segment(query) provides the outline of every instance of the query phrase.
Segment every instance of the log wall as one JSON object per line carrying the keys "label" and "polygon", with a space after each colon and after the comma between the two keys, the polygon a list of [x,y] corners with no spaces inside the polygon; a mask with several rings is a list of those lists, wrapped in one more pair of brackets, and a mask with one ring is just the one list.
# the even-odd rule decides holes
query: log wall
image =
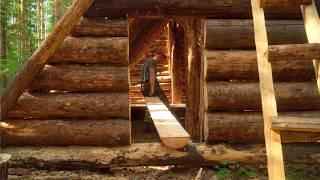
{"label": "log wall", "polygon": [[126,145],[131,143],[131,128],[129,98],[129,45],[127,20],[96,19],[82,18],[72,31],[69,37],[67,37],[62,45],[55,53],[43,70],[40,72],[26,92],[21,96],[15,106],[8,113],[7,118],[1,123],[2,131],[1,133],[3,145],[111,145]]}
{"label": "log wall", "polygon": [[[255,142],[264,141],[262,112],[258,70],[254,39],[253,24],[251,19],[210,19],[206,21],[205,38],[204,91],[205,102],[204,133],[204,139],[208,142],[221,142],[225,141],[238,142]],[[320,103],[320,97],[315,80],[315,75],[312,61],[306,61],[306,59],[302,59],[297,61],[284,61],[272,62],[272,67],[274,84],[277,107],[280,115],[298,116],[307,117],[319,117]],[[279,20],[271,19],[266,21],[269,45],[292,44],[299,44],[307,42],[303,21],[299,20]],[[320,139],[320,133],[310,132],[296,132],[282,131],[281,136],[282,142],[316,141]]]}

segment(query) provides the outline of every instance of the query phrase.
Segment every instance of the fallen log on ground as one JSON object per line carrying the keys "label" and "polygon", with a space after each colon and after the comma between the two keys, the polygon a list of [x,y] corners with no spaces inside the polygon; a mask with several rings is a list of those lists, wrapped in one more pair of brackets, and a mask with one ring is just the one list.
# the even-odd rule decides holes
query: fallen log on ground
{"label": "fallen log on ground", "polygon": [[73,36],[98,36],[119,37],[128,37],[128,29],[127,20],[113,20],[102,18],[98,18],[92,19],[94,18],[86,18],[82,17],[78,23],[73,29],[71,32],[72,37]]}
{"label": "fallen log on ground", "polygon": [[[247,164],[258,165],[266,163],[265,150],[265,145],[253,143],[231,144],[217,144],[213,145],[197,144],[191,144],[186,147],[185,151],[174,150],[166,147],[160,143],[141,143],[128,146],[116,147],[86,147],[82,146],[72,147],[73,146],[65,147],[7,147],[3,149],[3,152],[13,155],[10,163],[12,167],[33,167],[45,169],[85,169],[90,168],[94,169],[114,167],[156,166],[173,165],[184,165],[189,166],[210,165],[219,164],[230,161],[235,161],[241,164]],[[284,144],[283,148],[284,152],[284,158],[286,163],[307,164],[313,164],[320,163],[320,143],[294,143],[290,144]]]}
{"label": "fallen log on ground", "polygon": [[129,118],[129,100],[128,93],[112,93],[104,92],[102,93],[24,93],[19,99],[15,106],[8,114],[7,118],[95,118],[118,117]]}
{"label": "fallen log on ground", "polygon": [[[262,112],[214,112],[212,113],[206,113],[205,120],[204,130],[205,134],[205,140],[208,142],[264,142],[264,132],[263,119]],[[281,131],[281,142],[314,142],[320,140],[320,133],[312,132],[303,132],[285,131]],[[315,118],[320,117],[320,111],[298,111],[296,112],[279,112],[279,116],[283,116],[304,117],[313,117]]]}
{"label": "fallen log on ground", "polygon": [[[246,50],[240,50],[236,51],[230,50],[220,50],[215,51],[207,51],[205,54],[207,61],[207,81],[224,80],[228,81],[231,80],[237,80],[258,81],[259,79],[258,69],[256,55],[256,51]],[[272,62],[273,80],[276,81],[308,81],[314,79],[315,75],[313,65],[311,61],[290,61]]]}
{"label": "fallen log on ground", "polygon": [[101,119],[97,120],[91,119],[73,119],[69,120],[47,119],[48,120],[41,119],[37,120],[37,119],[11,119],[1,122],[1,135],[2,145],[14,145],[18,146],[25,145],[93,145],[126,145],[130,144],[131,138],[131,131],[130,126],[131,122],[127,119]]}
{"label": "fallen log on ground", "polygon": [[50,59],[50,63],[80,63],[91,64],[95,63],[104,64],[115,64],[128,65],[128,50],[129,46],[127,37],[67,37],[62,45],[55,53]]}
{"label": "fallen log on ground", "polygon": [[[128,0],[114,1],[111,2],[102,0],[96,0],[84,16],[91,17],[128,17],[139,17],[144,16],[148,17],[179,16],[198,16],[216,18],[241,18],[248,19],[252,18],[251,5],[250,0],[206,0],[208,1],[199,0],[134,0],[136,1]],[[266,18],[280,18],[287,19],[291,18],[300,19],[301,17],[299,6],[293,6],[281,6],[281,8],[267,7],[264,8]],[[320,0],[315,0],[317,7],[320,7]]]}
{"label": "fallen log on ground", "polygon": [[[208,102],[208,111],[235,110],[261,110],[261,96],[260,92],[259,83],[257,82],[250,83],[248,82],[243,83],[239,82],[235,83],[231,82],[207,82]],[[320,96],[315,82],[279,82],[274,84],[275,89],[275,93],[277,105],[278,110],[320,110]]]}
{"label": "fallen log on ground", "polygon": [[52,66],[47,64],[42,71],[37,77],[29,89],[39,91],[45,90],[46,91],[50,90],[73,91],[129,91],[128,68],[126,67],[105,66],[75,65],[58,65]]}
{"label": "fallen log on ground", "polygon": [[[205,48],[208,49],[255,49],[253,22],[252,20],[226,19],[220,19],[218,20],[207,20],[205,29],[206,33],[206,37]],[[266,22],[267,29],[269,45],[288,44],[292,44],[307,43],[307,39],[305,30],[304,25],[302,20],[271,20]]]}

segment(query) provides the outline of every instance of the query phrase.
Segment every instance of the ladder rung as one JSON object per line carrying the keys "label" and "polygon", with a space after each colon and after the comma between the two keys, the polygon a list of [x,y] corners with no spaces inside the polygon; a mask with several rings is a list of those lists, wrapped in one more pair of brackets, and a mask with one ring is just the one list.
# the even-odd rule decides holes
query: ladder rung
{"label": "ladder rung", "polygon": [[297,44],[277,45],[271,45],[268,47],[269,55],[269,60],[270,62],[281,61],[285,61],[304,60],[310,60],[320,59],[320,43],[313,43],[309,44]]}
{"label": "ladder rung", "polygon": [[320,132],[320,116],[319,118],[313,117],[300,117],[284,116],[280,116],[272,120],[272,129],[278,130],[293,131],[297,131],[316,132]]}

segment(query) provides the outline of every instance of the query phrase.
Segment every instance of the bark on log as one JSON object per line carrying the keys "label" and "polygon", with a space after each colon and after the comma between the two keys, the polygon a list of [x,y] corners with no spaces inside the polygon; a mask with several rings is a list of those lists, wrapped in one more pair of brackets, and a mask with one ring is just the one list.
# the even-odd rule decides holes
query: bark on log
{"label": "bark on log", "polygon": [[62,18],[56,25],[53,30],[33,55],[29,59],[19,72],[15,76],[4,92],[1,96],[1,119],[3,119],[7,113],[17,101],[21,95],[27,88],[32,82],[37,75],[43,68],[49,59],[55,52],[63,42],[64,39],[68,36],[72,29],[76,24],[85,11],[91,6],[93,0],[76,0],[73,4],[67,11]]}
{"label": "bark on log", "polygon": [[312,3],[312,0],[263,0],[262,8],[263,7],[269,7],[280,8],[284,6],[292,6],[296,5],[294,6],[304,5],[308,5]]}
{"label": "bark on log", "polygon": [[[255,49],[253,22],[252,20],[244,20],[234,19],[230,20],[224,19],[217,20],[206,20],[206,39],[205,48],[208,49]],[[304,25],[302,20],[271,20],[266,22],[267,29],[269,45],[288,44],[294,44],[307,43],[307,39],[305,30]]]}
{"label": "bark on log", "polygon": [[131,132],[130,126],[131,122],[127,119],[101,119],[97,120],[91,119],[86,119],[78,120],[80,119],[68,120],[50,119],[46,120],[40,119],[41,120],[31,119],[11,119],[9,120],[4,120],[1,124],[2,132],[1,130],[2,144],[6,146],[11,145],[21,146],[22,145],[49,145],[47,146],[56,145],[126,145],[130,144],[131,136],[130,132]]}
{"label": "bark on log", "polygon": [[[208,51],[205,53],[207,61],[207,81],[233,80],[237,80],[258,81],[259,79],[257,62],[256,55],[256,51],[232,51],[228,50],[226,51]],[[308,81],[314,79],[315,75],[312,63],[311,61],[294,61],[290,62],[273,62],[272,65],[273,77],[274,81]]]}
{"label": "bark on log", "polygon": [[[6,147],[3,151],[12,155],[11,165],[15,167],[32,167],[44,169],[85,169],[89,168],[94,169],[116,167],[156,166],[175,165],[182,165],[193,166],[221,164],[227,161],[235,161],[241,164],[247,164],[260,165],[266,163],[265,150],[265,144],[253,143],[204,145],[206,144],[191,144],[183,151],[174,150],[166,147],[160,143],[139,143],[121,147],[88,147],[84,146],[78,147],[33,147]],[[320,147],[320,143],[293,143],[291,144],[284,144],[283,148],[284,152],[284,158],[286,163],[307,164],[315,164],[319,163]]]}
{"label": "bark on log", "polygon": [[[252,18],[251,5],[250,0],[205,0],[207,1],[199,0],[169,0],[171,1],[163,0],[138,0],[134,1],[130,0],[125,0],[117,1],[109,2],[102,0],[95,0],[94,4],[90,8],[86,13],[85,16],[92,17],[128,17],[138,17],[145,16],[149,17],[178,16],[199,16],[215,18],[241,18],[248,19]],[[293,19],[301,18],[301,14],[299,10],[299,6],[292,6],[281,6],[281,8],[265,7],[265,16],[268,18],[281,18],[286,19],[295,18]],[[320,0],[315,0],[317,7],[320,7]]]}
{"label": "bark on log", "polygon": [[129,118],[129,100],[128,93],[49,93],[24,93],[20,98],[17,103],[15,107],[8,113],[8,118],[95,118],[118,117]]}
{"label": "bark on log", "polygon": [[69,37],[65,39],[65,40],[62,46],[58,49],[50,60],[51,63],[81,63],[90,64],[94,63],[105,64],[115,64],[128,65],[128,37]]}
{"label": "bark on log", "polygon": [[[259,83],[243,83],[221,82],[207,82],[208,96],[208,111],[233,110],[261,110],[261,96],[260,92]],[[277,106],[278,110],[320,110],[320,96],[315,82],[296,82],[294,83],[275,83],[275,91]]]}
{"label": "bark on log", "polygon": [[[264,142],[263,119],[262,112],[216,112],[214,113],[206,113],[205,126],[205,138],[206,142]],[[281,141],[286,143],[289,142],[314,142],[320,140],[320,133],[312,132],[301,132],[285,131],[281,131]],[[298,112],[279,112],[279,116],[283,116],[306,117],[320,117],[320,111],[300,111]]]}
{"label": "bark on log", "polygon": [[30,89],[34,91],[48,91],[52,90],[69,91],[129,91],[128,68],[126,67],[104,66],[75,65],[55,65],[57,66],[46,65],[45,67],[35,80],[31,86]]}
{"label": "bark on log", "polygon": [[268,55],[269,59],[267,59],[271,62],[282,61],[290,61],[303,60],[307,60],[311,61],[315,59],[320,59],[320,43],[312,43],[310,44],[295,44],[277,45],[273,45],[268,47]]}
{"label": "bark on log", "polygon": [[121,19],[113,20],[101,18],[96,19],[90,18],[86,18],[82,17],[79,23],[75,26],[71,32],[71,35],[76,37],[81,36],[98,36],[119,37],[128,37],[128,31],[127,20],[119,20]]}

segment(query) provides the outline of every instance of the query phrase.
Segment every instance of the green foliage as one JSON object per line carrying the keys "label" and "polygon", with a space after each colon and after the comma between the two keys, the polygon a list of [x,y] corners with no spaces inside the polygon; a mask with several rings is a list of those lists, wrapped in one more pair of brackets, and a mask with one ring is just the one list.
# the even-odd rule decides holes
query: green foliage
{"label": "green foliage", "polygon": [[258,173],[251,168],[249,167],[243,166],[245,167],[239,167],[237,170],[237,176],[240,177],[248,177],[250,178],[259,176],[258,175]]}
{"label": "green foliage", "polygon": [[225,167],[224,167],[220,169],[216,172],[216,176],[217,176],[219,180],[222,180],[230,178],[232,175],[232,171],[229,169]]}
{"label": "green foliage", "polygon": [[215,166],[216,172],[216,176],[217,176],[219,180],[230,179],[234,176],[235,176],[239,179],[246,179],[255,178],[259,176],[259,173],[252,168],[248,166],[240,166],[238,162],[234,161],[223,161],[221,165],[217,166]]}
{"label": "green foliage", "polygon": [[[6,47],[0,46],[8,51],[5,55],[1,54],[0,71],[0,76],[9,79],[13,76],[33,53],[46,35],[53,29],[55,21],[54,18],[54,13],[55,9],[54,5],[54,1],[50,0],[40,0],[41,4],[41,15],[42,16],[38,17],[38,0],[0,0],[0,18],[1,24],[4,23],[4,28],[1,28],[1,31],[5,31],[6,36],[5,37]],[[71,4],[72,4],[73,0],[62,0],[62,12],[64,13]],[[38,28],[38,24],[39,18],[43,20],[42,26],[43,32],[41,38],[39,35]],[[21,16],[22,13],[25,16]],[[1,36],[1,42],[3,39]]]}
{"label": "green foliage", "polygon": [[304,167],[298,166],[290,166],[286,167],[286,179],[289,180],[307,180],[311,178],[307,176],[309,175],[307,174],[310,174],[308,170],[309,169]]}

